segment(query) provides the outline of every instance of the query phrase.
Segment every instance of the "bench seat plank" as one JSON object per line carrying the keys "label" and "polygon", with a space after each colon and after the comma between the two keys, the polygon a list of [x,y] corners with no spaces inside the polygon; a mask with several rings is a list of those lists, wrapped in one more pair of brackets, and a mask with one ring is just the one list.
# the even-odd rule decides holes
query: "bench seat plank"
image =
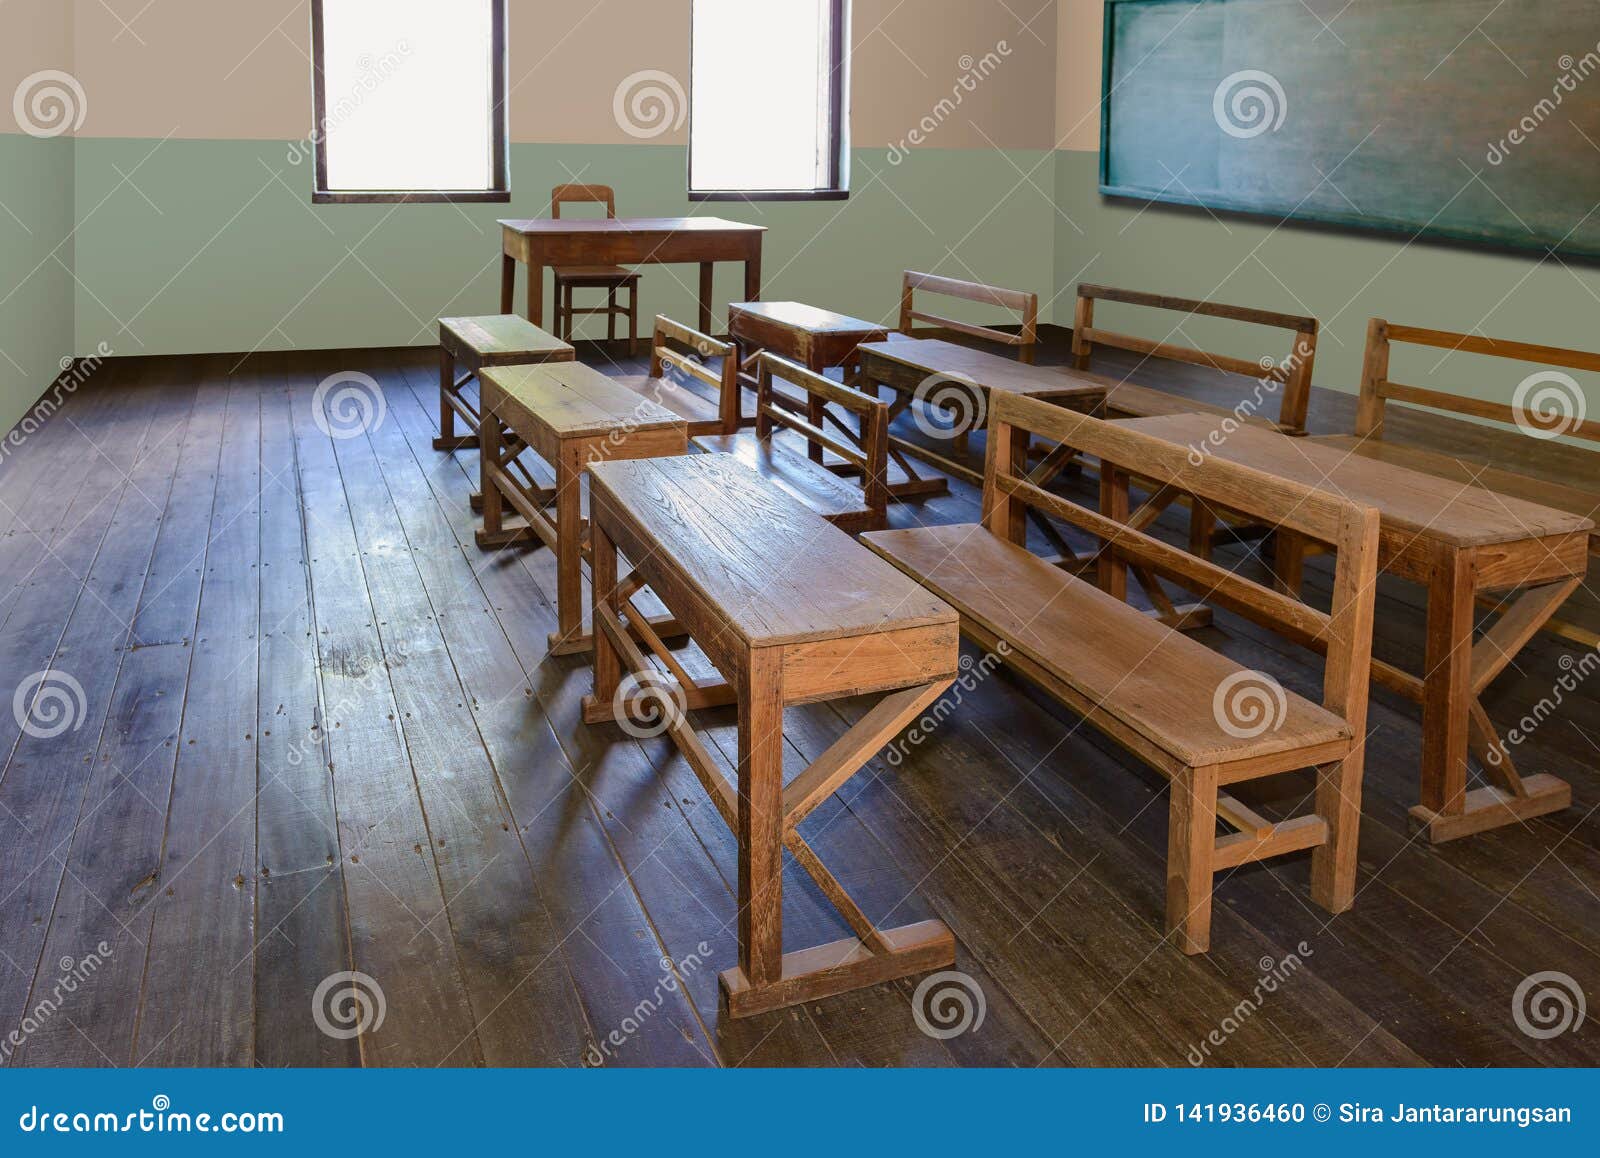
{"label": "bench seat plank", "polygon": [[1222,729],[1213,704],[1217,688],[1246,670],[1226,657],[1143,614],[1127,604],[974,524],[872,532],[861,541],[1032,661],[1129,728],[1193,767],[1217,765],[1350,740],[1351,730],[1339,716],[1288,691],[1282,726],[1255,738],[1237,737]]}
{"label": "bench seat plank", "polygon": [[760,438],[751,430],[731,435],[704,435],[692,439],[694,447],[712,454],[728,455],[750,470],[766,479],[792,498],[845,531],[856,532],[879,525],[860,487],[845,481],[832,471],[789,449]]}
{"label": "bench seat plank", "polygon": [[484,371],[483,378],[494,394],[494,407],[504,421],[515,429],[541,425],[549,428],[559,438],[610,434],[631,422],[637,424],[679,421],[676,413],[620,385],[617,381],[580,362],[503,366]]}
{"label": "bench seat plank", "polygon": [[487,366],[520,362],[571,361],[575,356],[574,347],[522,317],[507,314],[500,315],[442,318],[440,322],[442,341],[458,355],[469,351],[478,365]]}
{"label": "bench seat plank", "polygon": [[[1238,420],[1239,416],[1234,411],[1224,407],[1129,382],[1114,384],[1107,392],[1105,405],[1108,415],[1114,418],[1143,418],[1192,413],[1197,413]],[[1276,423],[1257,415],[1245,415],[1243,421],[1249,424],[1267,429],[1277,429]]]}
{"label": "bench seat plank", "polygon": [[688,424],[691,436],[714,433],[720,429],[722,421],[717,404],[677,383],[664,378],[653,378],[646,375],[611,379],[617,384],[643,398],[665,407],[675,413]]}

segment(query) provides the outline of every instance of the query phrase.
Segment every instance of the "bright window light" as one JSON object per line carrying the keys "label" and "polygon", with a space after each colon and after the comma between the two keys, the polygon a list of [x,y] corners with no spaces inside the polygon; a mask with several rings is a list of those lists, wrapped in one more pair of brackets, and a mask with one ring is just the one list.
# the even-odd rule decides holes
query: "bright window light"
{"label": "bright window light", "polygon": [[690,190],[691,196],[746,195],[838,196],[847,186],[848,0],[693,0],[693,49],[691,71]]}
{"label": "bright window light", "polygon": [[320,0],[315,6],[316,80],[321,133],[317,192],[345,199],[396,199],[404,195],[464,195],[490,199],[506,190],[504,155],[504,0]]}

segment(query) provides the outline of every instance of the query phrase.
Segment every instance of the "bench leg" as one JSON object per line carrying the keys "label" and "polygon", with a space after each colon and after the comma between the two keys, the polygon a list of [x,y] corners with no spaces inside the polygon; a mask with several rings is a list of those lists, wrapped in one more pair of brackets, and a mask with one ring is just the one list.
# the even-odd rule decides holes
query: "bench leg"
{"label": "bench leg", "polygon": [[1316,813],[1327,825],[1327,841],[1313,851],[1311,888],[1313,900],[1331,913],[1342,913],[1351,908],[1355,900],[1363,760],[1359,755],[1318,768],[1315,802]]}
{"label": "bench leg", "polygon": [[440,435],[433,439],[433,449],[440,451],[451,451],[476,448],[480,443],[476,434],[458,435],[456,431],[457,413],[451,399],[459,397],[459,388],[455,376],[454,357],[441,346],[440,355],[441,359],[439,413]]}
{"label": "bench leg", "polygon": [[1172,780],[1167,865],[1167,903],[1166,922],[1168,933],[1176,933],[1178,946],[1187,954],[1200,954],[1209,950],[1214,853],[1216,838],[1217,775],[1215,768],[1191,769]]}
{"label": "bench leg", "polygon": [[1217,523],[1216,516],[1203,499],[1198,496],[1191,496],[1191,513],[1189,531],[1189,553],[1209,561],[1212,557],[1215,532]]}
{"label": "bench leg", "polygon": [[558,628],[548,639],[553,654],[567,654],[586,649],[582,618],[582,541],[581,480],[584,462],[578,449],[563,447],[556,467],[557,477],[555,482]]}
{"label": "bench leg", "polygon": [[1304,563],[1307,547],[1306,540],[1297,533],[1280,528],[1274,534],[1272,567],[1275,586],[1284,593],[1299,599],[1303,584]]}
{"label": "bench leg", "polygon": [[783,720],[782,672],[772,650],[753,651],[748,672],[739,691],[738,728],[738,919],[739,967],[744,983],[757,990],[777,985],[782,976]]}

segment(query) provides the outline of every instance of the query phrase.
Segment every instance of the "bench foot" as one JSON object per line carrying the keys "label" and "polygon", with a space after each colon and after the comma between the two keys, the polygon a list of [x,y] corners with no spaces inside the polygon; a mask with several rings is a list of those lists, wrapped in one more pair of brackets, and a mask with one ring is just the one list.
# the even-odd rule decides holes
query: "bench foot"
{"label": "bench foot", "polygon": [[[569,636],[558,632],[549,633],[547,643],[549,654],[554,655],[587,654],[593,650],[593,632],[586,627],[581,633]],[[666,640],[686,637],[689,633],[674,616],[668,615],[647,616],[648,625],[659,639]],[[589,723],[608,722],[613,716],[606,716],[602,719],[585,720]],[[636,639],[642,638],[641,633],[636,629],[629,633]],[[705,706],[690,703],[690,707]]]}
{"label": "bench foot", "polygon": [[453,451],[479,448],[479,440],[476,434],[449,438],[437,436],[433,439],[433,448],[437,451]]}
{"label": "bench foot", "polygon": [[1409,809],[1413,823],[1425,828],[1430,842],[1441,843],[1567,809],[1571,803],[1571,789],[1568,783],[1550,774],[1538,774],[1522,778],[1527,795],[1515,796],[1498,787],[1488,786],[1467,792],[1463,810],[1458,813],[1437,812],[1422,805]]}
{"label": "bench foot", "polygon": [[498,532],[488,532],[480,528],[475,533],[475,543],[481,550],[494,550],[513,545],[530,544],[542,545],[543,541],[531,527],[508,528]]}
{"label": "bench foot", "polygon": [[855,937],[782,955],[780,980],[760,988],[752,987],[740,967],[729,968],[719,976],[723,1005],[730,1017],[742,1018],[945,967],[955,962],[955,938],[943,921],[931,920],[880,931],[888,950],[876,954]]}
{"label": "bench foot", "polygon": [[481,514],[484,501],[482,491],[474,491],[469,498],[469,504],[472,512]]}

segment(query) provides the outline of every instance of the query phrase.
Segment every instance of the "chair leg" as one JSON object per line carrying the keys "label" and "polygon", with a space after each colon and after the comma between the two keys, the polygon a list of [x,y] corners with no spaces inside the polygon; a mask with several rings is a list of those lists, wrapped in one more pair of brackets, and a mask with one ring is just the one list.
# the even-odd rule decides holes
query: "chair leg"
{"label": "chair leg", "polygon": [[1331,913],[1341,913],[1351,908],[1355,900],[1363,766],[1362,754],[1358,753],[1343,761],[1319,767],[1315,801],[1316,812],[1328,826],[1328,841],[1313,851],[1311,888],[1313,900]]}
{"label": "chair leg", "polygon": [[635,282],[630,285],[629,300],[629,357],[638,357],[638,298],[639,284]]}
{"label": "chair leg", "polygon": [[448,351],[441,348],[441,367],[439,412],[440,420],[440,437],[442,441],[450,441],[456,437],[455,422],[456,412],[449,402],[448,396],[454,388],[455,375],[454,368],[454,359]]}
{"label": "chair leg", "polygon": [[614,343],[616,334],[617,300],[617,291],[615,287],[610,287],[607,292],[607,343]]}
{"label": "chair leg", "polygon": [[1176,933],[1179,948],[1187,954],[1205,953],[1209,949],[1216,822],[1217,776],[1215,768],[1191,769],[1173,779],[1170,787],[1171,797],[1167,867],[1167,903],[1166,922],[1168,933]]}

